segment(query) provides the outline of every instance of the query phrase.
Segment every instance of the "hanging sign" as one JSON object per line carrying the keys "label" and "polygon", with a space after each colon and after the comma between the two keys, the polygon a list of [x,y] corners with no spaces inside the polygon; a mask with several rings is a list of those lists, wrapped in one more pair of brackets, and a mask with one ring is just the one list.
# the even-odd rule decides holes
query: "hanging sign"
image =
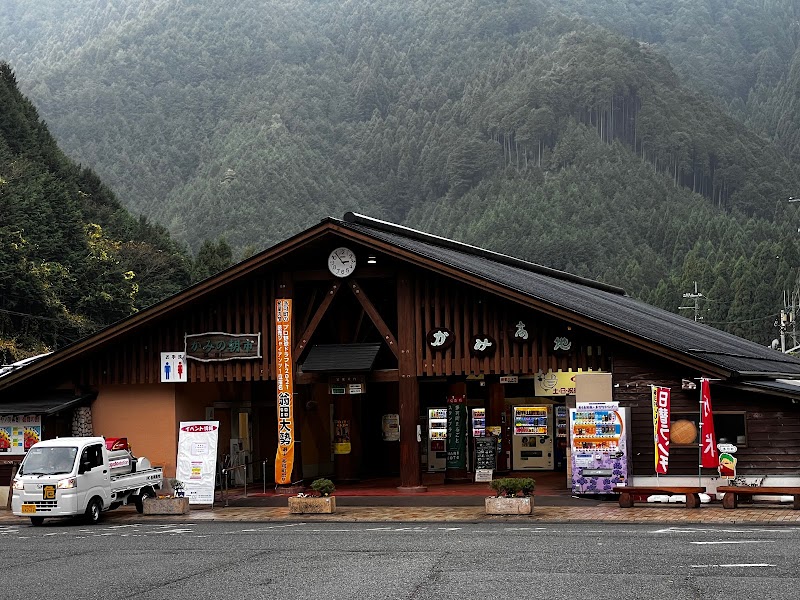
{"label": "hanging sign", "polygon": [[670,388],[652,386],[652,401],[654,428],[655,466],[655,470],[657,474],[666,474],[668,469],[670,436]]}
{"label": "hanging sign", "polygon": [[535,396],[558,396],[575,395],[576,389],[575,376],[582,373],[595,373],[599,372],[589,369],[586,371],[549,371],[546,373],[538,373],[534,380],[534,390]]}
{"label": "hanging sign", "polygon": [[218,443],[219,421],[194,421],[190,422],[180,422],[176,468],[176,479],[184,484],[185,492],[189,499],[189,504],[208,504],[213,505],[215,484],[217,449]]}
{"label": "hanging sign", "polygon": [[470,342],[470,353],[477,358],[481,358],[493,356],[496,351],[496,342],[494,338],[484,333],[478,333],[480,334],[473,335]]}
{"label": "hanging sign", "polygon": [[527,324],[522,320],[519,320],[510,331],[509,339],[513,342],[518,343],[527,342],[529,338],[529,333],[527,328]]}
{"label": "hanging sign", "polygon": [[275,312],[276,334],[276,367],[277,391],[278,445],[275,464],[275,484],[284,485],[290,484],[294,460],[294,449],[295,435],[293,417],[293,370],[291,352],[291,333],[292,299],[276,299]]}
{"label": "hanging sign", "polygon": [[447,436],[446,441],[447,457],[446,468],[451,469],[466,469],[466,417],[467,413],[465,396],[449,396],[447,402]]}
{"label": "hanging sign", "polygon": [[185,334],[185,353],[186,357],[202,362],[206,362],[261,358],[260,347],[260,333],[252,334],[237,334],[221,332],[210,332],[198,334]]}

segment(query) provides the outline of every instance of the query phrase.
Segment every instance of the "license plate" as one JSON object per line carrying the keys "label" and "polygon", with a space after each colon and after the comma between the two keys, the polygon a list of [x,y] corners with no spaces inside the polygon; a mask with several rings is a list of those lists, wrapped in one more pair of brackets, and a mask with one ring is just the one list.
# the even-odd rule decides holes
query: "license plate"
{"label": "license plate", "polygon": [[32,504],[23,504],[21,508],[21,512],[24,514],[32,514],[36,513],[36,505]]}

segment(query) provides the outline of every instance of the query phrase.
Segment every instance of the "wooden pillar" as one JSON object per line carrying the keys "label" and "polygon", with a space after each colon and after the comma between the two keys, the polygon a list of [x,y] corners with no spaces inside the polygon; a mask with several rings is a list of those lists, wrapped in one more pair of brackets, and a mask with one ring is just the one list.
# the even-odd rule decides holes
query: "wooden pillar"
{"label": "wooden pillar", "polygon": [[505,436],[504,427],[502,420],[502,415],[505,408],[505,386],[496,381],[489,383],[489,395],[487,411],[487,426],[501,427],[501,435],[498,441],[500,442],[499,453],[497,459],[497,472],[509,471],[506,452],[508,449],[502,441]]}
{"label": "wooden pillar", "polygon": [[426,492],[427,488],[422,486],[420,462],[420,449],[417,437],[417,429],[419,414],[419,385],[416,373],[416,341],[413,282],[408,272],[403,271],[398,274],[397,285],[398,335],[399,357],[398,361],[399,381],[400,459],[400,491]]}
{"label": "wooden pillar", "polygon": [[[445,482],[462,482],[470,480],[466,466],[463,468],[452,468],[447,466],[445,473]],[[448,399],[452,396],[461,397],[466,401],[467,391],[466,382],[457,382],[448,385]],[[468,438],[467,427],[468,423],[462,423],[462,442],[464,446],[462,452],[466,455],[466,446]],[[451,438],[451,433],[449,429],[450,421],[450,408],[448,405],[448,452],[450,448]]]}

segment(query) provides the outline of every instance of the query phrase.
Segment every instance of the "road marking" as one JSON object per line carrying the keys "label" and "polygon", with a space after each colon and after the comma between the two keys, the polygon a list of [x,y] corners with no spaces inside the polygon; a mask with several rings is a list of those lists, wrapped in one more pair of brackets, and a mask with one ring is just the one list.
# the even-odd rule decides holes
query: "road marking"
{"label": "road marking", "polygon": [[711,545],[732,544],[765,543],[774,543],[776,540],[733,540],[729,541],[698,541],[690,542],[691,544],[702,545]]}
{"label": "road marking", "polygon": [[733,563],[731,564],[720,564],[698,565],[690,565],[690,568],[737,568],[756,567],[754,568],[763,567],[774,567],[777,565],[765,563],[750,563],[752,564],[745,563]]}
{"label": "road marking", "polygon": [[792,533],[796,532],[798,528],[791,527],[769,528],[752,528],[740,529],[700,528],[678,527],[671,527],[652,531],[649,533],[695,533],[700,532],[723,533],[743,533],[766,532],[785,532]]}

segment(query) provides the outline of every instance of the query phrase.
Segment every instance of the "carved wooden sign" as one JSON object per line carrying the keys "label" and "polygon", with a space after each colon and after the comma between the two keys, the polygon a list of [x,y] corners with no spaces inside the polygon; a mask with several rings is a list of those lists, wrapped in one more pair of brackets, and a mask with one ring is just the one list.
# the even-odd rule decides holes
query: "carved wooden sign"
{"label": "carved wooden sign", "polygon": [[435,351],[443,351],[452,346],[455,341],[455,334],[450,329],[443,327],[435,327],[428,332],[426,337],[428,346]]}
{"label": "carved wooden sign", "polygon": [[484,333],[479,333],[472,336],[470,342],[470,353],[474,356],[480,358],[491,356],[496,352],[497,343],[493,337]]}
{"label": "carved wooden sign", "polygon": [[527,320],[519,319],[509,331],[509,340],[513,343],[528,343],[530,335],[528,327],[529,327],[529,323]]}

